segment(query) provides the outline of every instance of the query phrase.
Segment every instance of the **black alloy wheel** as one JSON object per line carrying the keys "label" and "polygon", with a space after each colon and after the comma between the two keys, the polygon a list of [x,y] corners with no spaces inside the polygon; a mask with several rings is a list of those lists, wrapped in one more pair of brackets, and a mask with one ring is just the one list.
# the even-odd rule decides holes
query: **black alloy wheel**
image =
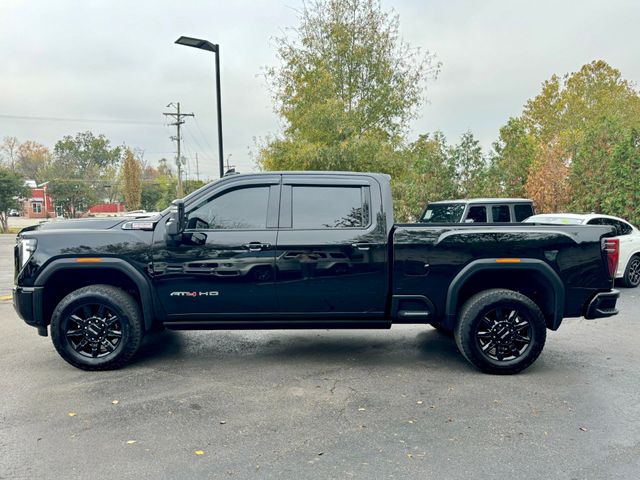
{"label": "black alloy wheel", "polygon": [[109,285],[90,285],[71,292],[60,301],[54,310],[51,322],[51,335],[54,346],[63,359],[75,367],[87,370],[103,370],[120,368],[132,358],[140,346],[144,331],[139,305],[131,295],[119,288]]}
{"label": "black alloy wheel", "polygon": [[540,308],[528,297],[518,292],[505,289],[490,289],[478,293],[467,300],[461,308],[457,324],[454,330],[454,336],[459,350],[467,360],[486,373],[501,374],[511,374],[520,372],[530,366],[540,355],[546,340],[546,321]]}
{"label": "black alloy wheel", "polygon": [[118,315],[103,304],[95,303],[88,303],[78,307],[69,314],[65,322],[65,336],[70,346],[80,355],[92,358],[100,358],[114,353],[116,349],[120,347],[122,338],[122,325]]}
{"label": "black alloy wheel", "polygon": [[482,353],[490,359],[498,361],[507,361],[516,359],[522,356],[530,346],[532,335],[532,327],[525,313],[516,308],[505,308],[499,307],[486,312],[477,324],[476,333],[476,339]]}

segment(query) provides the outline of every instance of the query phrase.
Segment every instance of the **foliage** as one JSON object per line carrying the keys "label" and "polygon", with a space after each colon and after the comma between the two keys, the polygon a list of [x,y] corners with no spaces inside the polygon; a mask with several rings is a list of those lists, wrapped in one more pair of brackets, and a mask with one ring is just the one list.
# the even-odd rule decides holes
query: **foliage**
{"label": "foliage", "polygon": [[125,204],[128,210],[138,210],[141,206],[142,182],[142,169],[139,161],[135,158],[133,153],[130,149],[126,149],[124,155],[124,159],[122,167],[122,175],[123,193],[125,201]]}
{"label": "foliage", "polygon": [[532,163],[525,187],[526,195],[533,200],[538,213],[551,213],[558,212],[570,200],[570,188],[567,181],[569,170],[566,153],[562,148],[559,142],[552,142],[542,148]]}
{"label": "foliage", "polygon": [[13,208],[21,209],[20,200],[28,195],[28,191],[24,186],[24,179],[18,174],[5,167],[0,167],[0,228],[3,234],[8,231],[8,211]]}
{"label": "foliage", "polygon": [[19,142],[17,138],[12,136],[6,136],[0,144],[0,159],[4,165],[8,167],[11,172],[15,171],[15,164],[17,157],[17,153],[19,145]]}
{"label": "foliage", "polygon": [[66,216],[75,217],[79,212],[87,209],[93,204],[114,196],[114,189],[118,184],[117,168],[119,164],[121,152],[121,147],[112,147],[109,140],[103,135],[96,136],[91,132],[80,132],[74,137],[66,136],[55,144],[53,160],[45,172],[50,182],[49,189],[55,203],[62,206]]}
{"label": "foliage", "polygon": [[300,15],[300,24],[292,37],[278,38],[277,44],[280,67],[267,70],[267,77],[273,92],[276,112],[285,123],[282,136],[269,138],[260,148],[257,160],[259,166],[266,170],[335,170],[374,171],[392,174],[403,183],[410,166],[404,138],[409,123],[423,100],[423,87],[426,79],[436,75],[439,66],[429,53],[424,54],[400,40],[398,17],[383,11],[378,0],[316,0],[305,4]]}
{"label": "foliage", "polygon": [[47,147],[39,143],[30,140],[18,145],[14,169],[25,178],[35,180],[39,182],[43,182],[42,174],[48,166],[52,159],[51,153]]}

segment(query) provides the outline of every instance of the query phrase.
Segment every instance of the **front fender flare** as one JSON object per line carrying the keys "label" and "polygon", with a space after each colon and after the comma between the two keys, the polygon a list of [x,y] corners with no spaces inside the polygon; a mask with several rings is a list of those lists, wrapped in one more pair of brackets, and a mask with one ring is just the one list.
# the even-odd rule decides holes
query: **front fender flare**
{"label": "front fender flare", "polygon": [[44,287],[51,276],[58,271],[63,270],[92,269],[112,269],[120,272],[124,274],[135,284],[139,291],[141,303],[141,308],[146,330],[150,329],[156,317],[153,298],[153,290],[148,279],[138,270],[126,261],[118,258],[101,257],[100,262],[78,262],[76,257],[62,258],[51,261],[38,275],[35,280],[34,286],[39,287]]}

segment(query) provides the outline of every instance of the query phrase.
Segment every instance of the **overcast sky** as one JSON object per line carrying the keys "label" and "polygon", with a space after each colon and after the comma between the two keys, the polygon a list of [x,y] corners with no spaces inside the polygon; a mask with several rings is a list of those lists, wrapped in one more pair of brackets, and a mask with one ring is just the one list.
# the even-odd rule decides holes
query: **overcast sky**
{"label": "overcast sky", "polygon": [[[212,179],[216,176],[217,154],[213,54],[172,44],[181,35],[205,38],[221,45],[222,94],[225,155],[231,154],[231,162],[244,172],[255,169],[250,154],[255,140],[280,130],[262,74],[263,67],[276,64],[273,36],[280,36],[285,28],[297,25],[298,0],[173,1],[0,0],[0,137],[11,136],[39,141],[50,147],[64,135],[87,130],[105,134],[112,142],[141,148],[150,162],[174,155],[173,127],[166,126],[162,113],[169,102],[180,101],[184,112],[193,112],[197,117],[185,120],[185,154],[193,162],[198,151],[201,174]],[[572,72],[594,59],[604,59],[631,81],[640,81],[640,44],[638,34],[640,3],[634,0],[604,1],[476,1],[382,0],[384,9],[393,8],[400,16],[401,36],[409,43],[435,53],[442,64],[441,75],[429,84],[426,103],[413,125],[412,135],[441,129],[452,143],[469,128],[488,149],[509,116],[519,115],[526,100],[539,92],[541,82],[553,74]]]}

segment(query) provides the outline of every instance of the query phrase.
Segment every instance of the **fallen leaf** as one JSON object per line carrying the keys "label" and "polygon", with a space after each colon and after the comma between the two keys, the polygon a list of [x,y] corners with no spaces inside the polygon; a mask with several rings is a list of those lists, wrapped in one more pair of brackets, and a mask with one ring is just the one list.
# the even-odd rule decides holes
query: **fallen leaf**
{"label": "fallen leaf", "polygon": [[585,432],[586,432],[589,430],[585,427],[581,426],[580,428],[579,426],[579,430]]}
{"label": "fallen leaf", "polygon": [[408,422],[409,424],[413,424],[415,422],[413,420],[409,420]]}
{"label": "fallen leaf", "polygon": [[324,453],[325,452],[320,452],[319,451],[318,456],[322,456]]}
{"label": "fallen leaf", "polygon": [[113,400],[111,403],[115,405],[117,405],[119,402],[119,400]]}
{"label": "fallen leaf", "polygon": [[126,443],[130,445],[137,443],[137,441],[135,440],[128,440]]}
{"label": "fallen leaf", "polygon": [[68,415],[70,417],[75,417],[77,415],[76,412],[69,412]]}
{"label": "fallen leaf", "polygon": [[358,408],[358,411],[365,411],[366,409],[362,407]]}
{"label": "fallen leaf", "polygon": [[196,450],[194,453],[199,456],[204,455],[205,452],[201,450]]}
{"label": "fallen leaf", "polygon": [[407,456],[409,459],[413,458],[413,455],[410,453],[408,453]]}
{"label": "fallen leaf", "polygon": [[418,400],[417,403],[418,405],[422,405],[423,403],[423,401],[422,400]]}
{"label": "fallen leaf", "polygon": [[221,424],[223,425],[227,423],[226,422],[225,420],[221,420],[220,423]]}

